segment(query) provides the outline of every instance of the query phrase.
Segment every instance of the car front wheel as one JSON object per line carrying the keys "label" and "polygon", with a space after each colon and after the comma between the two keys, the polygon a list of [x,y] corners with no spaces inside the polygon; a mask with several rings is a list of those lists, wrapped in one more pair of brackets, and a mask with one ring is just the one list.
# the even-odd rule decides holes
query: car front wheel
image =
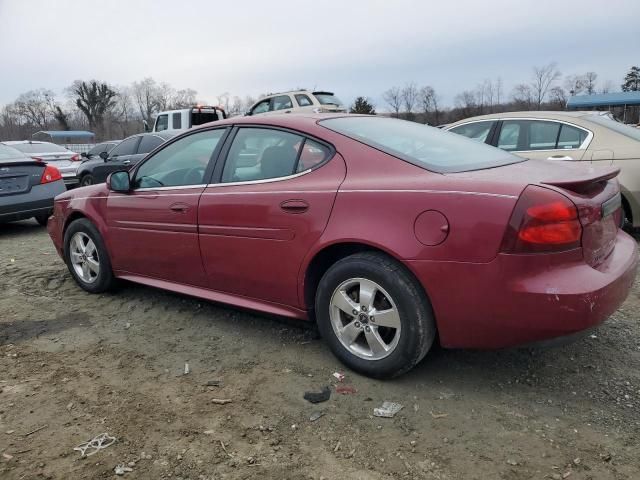
{"label": "car front wheel", "polygon": [[411,369],[425,356],[434,341],[436,329],[431,306],[421,286],[405,267],[383,254],[369,252],[355,254],[340,260],[329,268],[322,278],[318,287],[315,307],[319,330],[336,356],[351,369],[375,378],[387,378],[399,375]]}
{"label": "car front wheel", "polygon": [[95,183],[94,177],[90,174],[86,174],[81,178],[80,185],[82,187],[92,185]]}
{"label": "car front wheel", "polygon": [[66,230],[64,237],[64,257],[70,272],[80,287],[91,293],[99,293],[110,289],[114,284],[115,280],[111,267],[109,256],[99,231],[89,220],[83,218],[73,221]]}

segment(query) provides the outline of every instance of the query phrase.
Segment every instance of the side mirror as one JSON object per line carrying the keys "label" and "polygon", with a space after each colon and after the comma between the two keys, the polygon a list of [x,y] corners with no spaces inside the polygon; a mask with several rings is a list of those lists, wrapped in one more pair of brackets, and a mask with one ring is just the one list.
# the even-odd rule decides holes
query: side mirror
{"label": "side mirror", "polygon": [[103,151],[99,153],[100,158],[102,158],[106,162],[109,157],[109,156],[108,152],[104,151]]}
{"label": "side mirror", "polygon": [[246,111],[244,115],[246,116],[250,116],[252,115],[251,111]]}
{"label": "side mirror", "polygon": [[108,189],[115,192],[128,193],[131,189],[131,184],[129,174],[127,171],[119,171],[111,173],[107,178],[106,182]]}
{"label": "side mirror", "polygon": [[84,158],[89,158],[87,152],[81,152],[80,156]]}

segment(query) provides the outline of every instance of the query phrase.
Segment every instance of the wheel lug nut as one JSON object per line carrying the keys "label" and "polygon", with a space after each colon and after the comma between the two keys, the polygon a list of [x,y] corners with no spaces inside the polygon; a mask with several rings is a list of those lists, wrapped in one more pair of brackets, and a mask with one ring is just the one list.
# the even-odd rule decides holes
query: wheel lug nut
{"label": "wheel lug nut", "polygon": [[361,305],[361,310],[363,311],[367,311],[367,307],[365,305]]}
{"label": "wheel lug nut", "polygon": [[353,315],[357,315],[358,314],[357,310],[353,309],[355,310],[352,310]]}
{"label": "wheel lug nut", "polygon": [[360,322],[355,322],[355,326],[356,328],[360,328],[361,326]]}
{"label": "wheel lug nut", "polygon": [[365,330],[367,333],[371,331],[371,329],[368,325],[366,328],[365,326]]}
{"label": "wheel lug nut", "polygon": [[375,322],[375,320],[373,316],[372,316],[368,319],[372,322]]}

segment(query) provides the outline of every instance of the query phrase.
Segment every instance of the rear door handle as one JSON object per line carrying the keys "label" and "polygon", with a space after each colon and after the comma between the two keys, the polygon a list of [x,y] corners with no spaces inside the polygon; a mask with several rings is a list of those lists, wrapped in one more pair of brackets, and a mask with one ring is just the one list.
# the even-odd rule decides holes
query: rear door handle
{"label": "rear door handle", "polygon": [[573,160],[573,158],[569,156],[561,155],[554,155],[549,157],[548,156],[547,160]]}
{"label": "rear door handle", "polygon": [[309,208],[309,204],[303,200],[288,200],[284,201],[280,204],[280,208],[284,211],[288,213],[292,213],[297,214],[306,212]]}

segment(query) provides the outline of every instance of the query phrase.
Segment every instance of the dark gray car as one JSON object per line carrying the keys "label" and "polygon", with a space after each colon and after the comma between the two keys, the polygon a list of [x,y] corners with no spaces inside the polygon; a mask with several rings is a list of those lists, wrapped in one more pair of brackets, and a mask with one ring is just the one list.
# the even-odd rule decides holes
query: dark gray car
{"label": "dark gray car", "polygon": [[151,133],[146,133],[134,135],[127,138],[122,141],[110,151],[100,154],[101,158],[91,159],[81,164],[76,172],[81,186],[85,186],[97,183],[104,183],[109,174],[121,170],[129,170],[141,160],[150,152],[165,142],[172,137],[183,131],[175,129],[174,131]]}
{"label": "dark gray car", "polygon": [[46,225],[48,217],[52,213],[54,197],[66,191],[65,183],[58,169],[41,161],[33,160],[14,148],[0,144],[0,223],[16,221],[34,217],[42,225]]}

